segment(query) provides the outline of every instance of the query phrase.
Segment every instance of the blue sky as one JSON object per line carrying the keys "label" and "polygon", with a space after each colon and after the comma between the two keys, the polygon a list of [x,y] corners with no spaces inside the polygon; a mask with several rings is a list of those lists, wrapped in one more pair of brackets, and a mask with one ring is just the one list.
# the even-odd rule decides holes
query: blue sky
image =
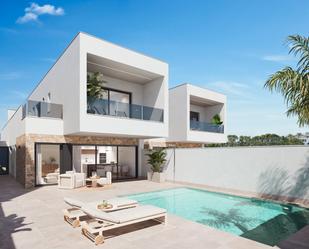
{"label": "blue sky", "polygon": [[254,135],[264,133],[290,134],[309,129],[297,127],[296,118],[287,118],[285,114],[286,108],[281,95],[271,94],[262,86],[269,75],[287,65],[295,65],[295,59],[287,54],[288,49],[284,44],[286,37],[291,34],[309,35],[309,1],[259,0],[254,1],[226,0],[211,1],[201,0],[186,1],[178,0],[112,0],[36,1],[31,5],[30,1],[12,0],[1,2],[2,8],[0,22],[0,84],[1,88],[0,107],[0,126],[4,125],[6,118],[6,108],[15,108],[22,103],[78,31],[83,31],[132,49],[166,61],[170,67],[169,87],[187,82],[218,91],[228,95],[228,134]]}

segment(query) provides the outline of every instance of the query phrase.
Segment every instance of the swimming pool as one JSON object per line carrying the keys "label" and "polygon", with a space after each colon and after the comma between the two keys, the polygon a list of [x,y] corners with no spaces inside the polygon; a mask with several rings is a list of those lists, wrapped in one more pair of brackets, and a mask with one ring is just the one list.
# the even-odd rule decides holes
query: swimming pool
{"label": "swimming pool", "polygon": [[296,206],[283,204],[251,198],[246,198],[224,194],[202,190],[191,188],[175,188],[166,190],[130,195],[128,197],[138,201],[142,204],[148,204],[167,209],[168,212],[196,222],[204,224],[230,233],[258,241],[272,246],[299,230],[307,224],[309,224],[309,210]]}

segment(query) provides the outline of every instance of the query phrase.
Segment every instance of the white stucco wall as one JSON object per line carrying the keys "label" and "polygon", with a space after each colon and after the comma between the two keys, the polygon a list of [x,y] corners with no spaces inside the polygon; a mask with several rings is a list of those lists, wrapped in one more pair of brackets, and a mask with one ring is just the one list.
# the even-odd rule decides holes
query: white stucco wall
{"label": "white stucco wall", "polygon": [[187,131],[188,127],[186,126],[188,125],[187,120],[188,106],[189,96],[188,96],[186,88],[179,87],[175,87],[175,88],[169,90],[169,134],[168,141],[186,141],[187,139]]}
{"label": "white stucco wall", "polygon": [[[227,141],[226,126],[226,96],[216,92],[189,84],[183,84],[169,90],[169,136],[167,141],[172,142],[182,142],[205,143],[224,143]],[[219,133],[190,130],[190,110],[200,112],[200,122],[209,122],[215,114],[219,113],[225,126],[224,133]],[[214,103],[219,103],[212,106],[203,107],[190,103],[191,98],[194,97],[205,104],[208,100]]]}
{"label": "white stucco wall", "polygon": [[[155,137],[167,137],[168,133],[168,94],[167,90],[168,78],[168,64],[158,60],[127,49],[86,34],[79,33],[29,96],[29,99],[38,101],[47,100],[47,97],[50,93],[51,97],[50,103],[63,104],[63,121],[36,119],[29,119],[28,126],[19,118],[12,118],[3,132],[3,136],[6,142],[8,139],[10,144],[15,144],[16,136],[26,133],[65,135],[75,134],[76,135],[99,135],[146,138]],[[87,80],[87,55],[88,53],[121,63],[137,69],[146,71],[159,77],[145,84],[137,84],[128,81],[109,78],[109,83],[112,87],[119,88],[132,93],[133,104],[147,105],[153,107],[164,109],[164,122],[147,121],[95,115],[91,115],[87,114],[86,82]],[[19,112],[17,117],[21,116]]]}
{"label": "white stucco wall", "polygon": [[27,117],[22,120],[22,108],[19,108],[17,111],[6,124],[3,129],[1,133],[1,140],[6,142],[7,146],[12,146],[16,144],[16,139],[20,136],[27,134],[34,134],[57,135],[63,135],[63,120],[58,119],[46,118],[31,117]]}
{"label": "white stucco wall", "polygon": [[105,87],[117,90],[119,90],[131,93],[132,99],[132,104],[143,105],[143,85],[132,82],[127,81],[115,78],[109,77],[104,75],[103,79],[107,82],[104,85]]}
{"label": "white stucco wall", "polygon": [[64,133],[64,121],[60,119],[32,117],[26,117],[25,120],[25,133],[30,134],[54,135],[63,135]]}
{"label": "white stucco wall", "polygon": [[309,199],[309,147],[303,146],[273,146],[271,147],[209,148],[195,149],[176,149],[175,159],[175,175],[174,172],[174,159],[173,150],[168,150],[167,179],[216,187],[261,194],[267,194],[289,196],[299,198]]}
{"label": "white stucco wall", "polygon": [[[93,133],[110,136],[139,137],[139,138],[168,137],[168,94],[167,89],[168,65],[163,62],[105,41],[92,36],[81,33],[79,34],[80,42],[80,127],[79,134],[89,134]],[[152,121],[147,121],[116,117],[89,114],[86,112],[87,102],[86,92],[87,66],[87,55],[90,54],[123,64],[161,76],[154,80],[142,85],[143,91],[141,96],[143,105],[160,108],[164,109],[165,114],[163,123]]]}
{"label": "white stucco wall", "polygon": [[12,116],[13,116],[16,111],[16,109],[8,109],[7,114],[7,120],[10,120]]}
{"label": "white stucco wall", "polygon": [[79,61],[80,57],[79,51],[80,39],[77,35],[75,38],[64,52],[45,76],[39,84],[30,95],[29,99],[32,100],[42,101],[43,98],[47,99],[48,93],[51,93],[51,103],[62,104],[63,106],[63,124],[64,134],[68,134],[76,132],[79,130],[79,115],[80,111],[79,107],[80,91],[80,65]]}
{"label": "white stucco wall", "polygon": [[16,144],[16,138],[24,134],[25,132],[25,120],[22,120],[22,107],[20,107],[12,116],[11,118],[4,126],[1,133],[1,141],[5,141],[8,146],[11,146]]}

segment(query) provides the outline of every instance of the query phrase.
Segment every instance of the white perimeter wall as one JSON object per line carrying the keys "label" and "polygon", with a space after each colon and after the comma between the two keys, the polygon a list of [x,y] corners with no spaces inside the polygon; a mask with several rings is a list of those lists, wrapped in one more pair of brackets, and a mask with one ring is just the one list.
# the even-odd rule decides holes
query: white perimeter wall
{"label": "white perimeter wall", "polygon": [[176,149],[175,178],[174,175],[174,160],[173,150],[168,150],[168,161],[166,171],[168,180],[173,180],[198,184],[202,184],[210,186],[248,192],[286,196],[305,199],[309,199],[309,147],[303,146],[275,146],[271,147],[252,147],[230,148],[212,148],[190,149]]}

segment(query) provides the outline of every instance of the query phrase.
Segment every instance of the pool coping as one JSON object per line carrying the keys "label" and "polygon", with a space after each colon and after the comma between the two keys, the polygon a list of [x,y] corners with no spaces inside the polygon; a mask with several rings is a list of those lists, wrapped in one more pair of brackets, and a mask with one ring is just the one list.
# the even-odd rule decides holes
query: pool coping
{"label": "pool coping", "polygon": [[181,185],[200,189],[212,192],[224,194],[229,195],[238,196],[236,197],[252,198],[265,201],[274,202],[280,204],[290,205],[297,206],[302,208],[309,209],[309,199],[293,198],[293,201],[291,201],[291,197],[275,195],[267,194],[260,195],[259,193],[247,191],[242,191],[238,190],[212,186],[201,184],[196,184],[187,182],[175,181],[166,181],[168,182]]}
{"label": "pool coping", "polygon": [[284,205],[293,206],[304,209],[309,210],[309,205],[304,205],[297,203],[291,202],[272,199],[268,198],[264,198],[259,196],[254,196],[243,194],[239,194],[232,191],[224,192],[222,191],[210,189],[206,187],[201,187],[190,185],[192,184],[188,185],[183,183],[177,182],[177,184],[183,184],[183,186],[174,187],[163,189],[152,191],[144,192],[140,192],[132,194],[126,195],[119,195],[119,197],[125,197],[144,194],[159,192],[168,191],[168,190],[185,188],[190,189],[208,192],[209,193],[213,193],[221,195],[230,196],[234,197],[239,198],[254,200],[263,201],[263,202],[272,203],[280,205]]}

